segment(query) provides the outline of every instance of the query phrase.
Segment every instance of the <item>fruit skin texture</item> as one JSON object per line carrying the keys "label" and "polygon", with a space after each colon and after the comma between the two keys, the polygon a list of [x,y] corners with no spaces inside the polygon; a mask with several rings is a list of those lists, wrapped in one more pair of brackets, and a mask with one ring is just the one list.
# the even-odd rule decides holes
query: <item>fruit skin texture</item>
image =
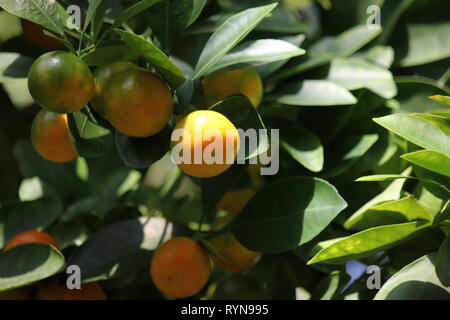
{"label": "fruit skin texture", "polygon": [[50,282],[42,284],[38,289],[36,293],[36,299],[39,300],[107,300],[106,294],[100,286],[95,282],[89,283],[85,283],[81,285],[81,289],[68,289],[65,284],[66,283],[61,283],[55,279],[52,279]]}
{"label": "fruit skin texture", "polygon": [[104,65],[97,68],[94,73],[94,93],[90,103],[93,108],[102,116],[104,116],[104,92],[108,84],[112,77],[120,72],[136,67],[130,62],[122,61]]}
{"label": "fruit skin texture", "polygon": [[173,108],[173,100],[171,92],[165,83],[157,76],[151,72],[141,68],[132,68],[118,73],[111,78],[104,92],[104,116],[118,131],[129,136],[138,137],[148,137],[156,134],[164,128],[172,116]]}
{"label": "fruit skin texture", "polygon": [[208,281],[211,271],[209,256],[205,250],[195,241],[186,237],[178,237],[170,239],[166,242],[155,252],[151,262],[150,273],[152,279],[157,288],[165,294],[174,298],[183,298],[192,296],[198,293]]}
{"label": "fruit skin texture", "polygon": [[66,114],[57,114],[49,111],[41,110],[36,116],[33,122],[31,130],[31,141],[36,151],[44,158],[50,161],[62,163],[63,162],[69,162],[76,159],[77,155],[70,139]]}
{"label": "fruit skin texture", "polygon": [[25,19],[21,19],[21,24],[23,32],[24,37],[27,42],[37,48],[41,49],[52,50],[65,48],[63,44],[57,40],[51,37],[44,34],[43,31],[45,30],[51,32],[37,24]]}
{"label": "fruit skin texture", "polygon": [[260,255],[260,253],[245,248],[234,236],[231,232],[228,232],[211,239],[210,242],[214,248],[223,258],[223,259],[211,254],[211,258],[215,263],[217,267],[225,271],[234,273],[238,273],[246,271],[252,267],[256,260]]}
{"label": "fruit skin texture", "polygon": [[[185,131],[180,140],[172,141],[172,152],[174,152],[174,147],[179,143],[182,150],[190,150],[191,159],[189,163],[181,163],[177,164],[182,171],[192,176],[204,178],[217,176],[225,171],[232,165],[231,161],[227,161],[227,157],[234,160],[238,154],[240,140],[238,132],[235,126],[223,115],[217,112],[209,110],[200,110],[191,113],[177,123],[173,131],[180,129],[184,129]],[[208,145],[215,139],[222,139],[222,144],[223,148],[222,152],[221,163],[206,163],[203,157],[203,152]],[[194,156],[195,150],[201,150],[201,156],[200,163],[194,163]],[[212,138],[204,135],[209,130],[217,130]],[[234,146],[233,150],[229,150],[226,146]]]}
{"label": "fruit skin texture", "polygon": [[29,230],[18,234],[11,239],[5,246],[4,249],[5,251],[17,246],[24,244],[35,243],[40,243],[49,244],[57,248],[59,247],[56,242],[50,235],[46,233],[33,230]]}
{"label": "fruit skin texture", "polygon": [[217,208],[224,210],[233,215],[238,215],[249,201],[251,200],[256,193],[253,189],[249,188],[244,188],[246,189],[232,190],[227,192],[218,203]]}
{"label": "fruit skin texture", "polygon": [[234,274],[229,277],[222,280],[218,282],[212,296],[212,300],[265,300],[266,296],[264,290],[264,289],[259,281],[251,276],[239,274]]}
{"label": "fruit skin texture", "polygon": [[220,71],[212,74],[205,77],[203,81],[204,101],[208,107],[232,95],[241,94],[247,96],[255,108],[258,108],[262,100],[263,94],[263,85],[260,76],[254,68],[247,68],[243,69],[239,69],[226,71]]}
{"label": "fruit skin texture", "polygon": [[1,292],[0,293],[0,301],[3,300],[31,300],[32,298],[29,292],[24,288],[18,288],[10,290]]}
{"label": "fruit skin texture", "polygon": [[81,109],[89,102],[92,97],[94,86],[94,78],[88,66],[72,53],[63,51],[53,51],[41,55],[33,64],[30,69],[28,77],[28,87],[31,94],[35,101],[43,108],[56,113],[70,113]]}

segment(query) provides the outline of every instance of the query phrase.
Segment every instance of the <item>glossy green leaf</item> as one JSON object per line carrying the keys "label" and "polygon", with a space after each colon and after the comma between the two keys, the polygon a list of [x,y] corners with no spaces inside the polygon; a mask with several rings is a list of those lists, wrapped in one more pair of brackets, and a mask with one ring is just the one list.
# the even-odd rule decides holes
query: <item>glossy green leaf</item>
{"label": "glossy green leaf", "polygon": [[342,291],[346,285],[350,282],[351,278],[345,271],[341,270],[332,271],[332,272],[320,281],[314,289],[312,293],[312,299],[317,300],[332,300],[336,298]]}
{"label": "glossy green leaf", "polygon": [[111,45],[97,48],[93,51],[81,57],[83,61],[90,66],[97,66],[105,64],[108,64],[120,61],[132,61],[138,59],[138,54],[127,47],[122,45]]}
{"label": "glossy green leaf", "polygon": [[432,96],[430,96],[430,98],[444,105],[449,106],[450,106],[450,96],[436,95]]}
{"label": "glossy green leaf", "polygon": [[190,18],[188,24],[188,26],[192,25],[198,18],[202,12],[204,8],[207,3],[207,0],[193,0],[193,7]]}
{"label": "glossy green leaf", "polygon": [[[395,114],[372,119],[377,123],[396,134],[424,148],[440,152],[450,156],[450,120],[442,117],[434,116],[427,118],[422,117],[418,114]],[[442,130],[445,123],[447,126],[447,132]],[[443,125],[439,127],[435,124]],[[439,121],[436,123],[432,120]]]}
{"label": "glossy green leaf", "polygon": [[209,39],[204,48],[199,58],[195,69],[194,80],[202,76],[212,68],[216,62],[220,59],[230,50],[236,45],[249,33],[254,29],[259,22],[278,5],[274,3],[269,5],[248,9],[233,16],[228,19],[220,26],[216,30]]}
{"label": "glossy green leaf", "polygon": [[368,43],[381,33],[381,29],[377,29],[369,30],[366,25],[360,25],[352,28],[335,37],[324,37],[307,49],[306,60],[294,61],[286,66],[275,75],[275,79],[282,79],[290,76],[327,63],[333,59],[339,57],[345,57],[349,56]]}
{"label": "glossy green leaf", "polygon": [[374,300],[446,300],[450,299],[450,287],[445,287],[438,278],[435,271],[436,257],[436,253],[431,253],[420,258],[401,269],[388,280],[377,293]]}
{"label": "glossy green leaf", "polygon": [[2,43],[21,35],[22,34],[22,30],[20,18],[14,15],[13,15],[6,11],[1,11],[0,14],[0,43]]}
{"label": "glossy green leaf", "polygon": [[354,90],[362,88],[366,88],[387,99],[393,98],[397,93],[397,89],[391,72],[382,67],[356,59],[346,58],[344,59],[336,59],[332,61],[327,79],[334,82],[347,89]]}
{"label": "glossy green leaf", "polygon": [[394,53],[395,55],[393,48],[389,46],[384,46],[378,45],[380,46],[375,46],[369,49],[364,57],[368,60],[384,68],[389,69],[391,66],[394,60]]}
{"label": "glossy green leaf", "polygon": [[263,39],[242,43],[215,63],[213,67],[207,73],[212,73],[220,69],[235,65],[259,65],[287,59],[304,54],[306,51],[286,41],[274,39]]}
{"label": "glossy green leaf", "polygon": [[345,226],[347,228],[355,230],[360,230],[390,224],[400,223],[415,220],[421,220],[432,221],[433,217],[417,200],[415,197],[409,196],[398,200],[388,201],[375,205],[364,211],[360,214],[346,221]]}
{"label": "glossy green leaf", "polygon": [[450,177],[450,157],[440,152],[429,150],[422,150],[413,152],[402,155],[401,157],[409,162],[427,169],[440,174],[445,175]]}
{"label": "glossy green leaf", "polygon": [[88,0],[88,8],[86,13],[86,17],[84,22],[83,31],[84,32],[86,31],[88,26],[91,22],[95,16],[98,8],[99,8],[104,0]]}
{"label": "glossy green leaf", "polygon": [[185,79],[183,72],[157,47],[152,43],[140,36],[130,32],[116,29],[116,33],[134,50],[154,67],[167,81],[171,87],[175,89],[182,85]]}
{"label": "glossy green leaf", "polygon": [[422,222],[409,222],[399,224],[387,225],[371,228],[341,239],[325,247],[316,254],[307,264],[321,263],[330,264],[341,264],[351,260],[355,260],[370,256],[375,253],[388,249],[419,234],[418,233],[430,225]]}
{"label": "glossy green leaf", "polygon": [[28,72],[34,60],[32,58],[22,55],[18,53],[0,52],[0,83],[2,83],[13,80],[28,79]]}
{"label": "glossy green leaf", "polygon": [[29,0],[25,1],[9,0],[0,0],[0,7],[12,14],[31,21],[45,27],[46,28],[62,35],[64,32],[64,28],[68,16],[66,11],[57,1],[39,0]]}
{"label": "glossy green leaf", "polygon": [[450,235],[448,235],[442,243],[440,248],[438,252],[437,251],[436,262],[435,267],[437,276],[443,285],[450,288]]}
{"label": "glossy green leaf", "polygon": [[152,30],[164,49],[169,51],[176,42],[190,22],[194,7],[194,0],[163,0],[153,6],[151,10],[148,11],[148,20]]}
{"label": "glossy green leaf", "polygon": [[36,200],[21,202],[15,202],[1,206],[0,209],[0,248],[4,246],[9,240],[17,234],[25,231],[45,228],[58,218],[62,212],[63,209],[62,204],[59,200],[47,197]]}
{"label": "glossy green leaf", "polygon": [[275,119],[269,121],[271,128],[275,128],[280,130],[280,146],[302,165],[309,170],[314,172],[318,172],[322,170],[324,162],[324,152],[322,144],[319,138],[314,134],[312,132],[301,126],[284,120]]}
{"label": "glossy green leaf", "polygon": [[[248,129],[255,129],[256,131],[257,144],[254,146],[242,144],[238,155],[238,160],[242,160],[252,158],[267,151],[269,147],[268,135],[259,135],[259,130],[264,130],[265,127],[260,116],[248,98],[244,96],[238,95],[224,99],[213,106],[209,109],[218,112],[226,116],[234,125],[238,130],[241,129],[245,134]],[[240,141],[244,141],[242,137]]]}
{"label": "glossy green leaf", "polygon": [[348,105],[355,104],[357,101],[355,97],[346,89],[330,81],[320,80],[303,80],[305,81],[290,83],[276,90],[273,94],[268,97],[268,99],[282,104],[300,106],[325,106]]}
{"label": "glossy green leaf", "polygon": [[433,225],[436,226],[446,220],[450,220],[450,200],[448,200],[444,205],[442,209],[436,214],[433,221]]}
{"label": "glossy green leaf", "polygon": [[450,32],[450,25],[449,21],[444,23],[426,24],[411,24],[407,26],[408,34],[408,51],[405,57],[400,61],[400,65],[404,67],[414,66],[428,63],[450,57],[450,43],[448,40],[448,35]]}
{"label": "glossy green leaf", "polygon": [[78,265],[82,271],[82,281],[87,282],[110,278],[125,274],[132,273],[148,265],[151,258],[152,251],[156,249],[159,245],[170,238],[172,234],[172,225],[164,219],[155,217],[153,218],[143,218],[126,220],[106,226],[97,233],[92,236],[72,253],[67,263]]}
{"label": "glossy green leaf", "polygon": [[115,139],[118,152],[121,157],[124,161],[126,165],[132,168],[139,169],[146,168],[163,157],[169,150],[170,146],[170,136],[171,132],[167,126],[162,131],[155,135],[147,138],[140,138],[130,137],[116,131]]}
{"label": "glossy green leaf", "polygon": [[32,244],[25,244],[11,249],[5,252],[0,252],[0,291],[23,286],[49,277],[60,271],[64,266],[64,257],[59,251],[50,245],[34,243]]}
{"label": "glossy green leaf", "polygon": [[68,115],[68,120],[69,130],[75,150],[79,156],[87,158],[101,156],[108,152],[113,145],[114,141],[114,135],[109,126],[104,121],[97,119],[91,111],[87,108],[83,108],[83,109],[72,113]]}
{"label": "glossy green leaf", "polygon": [[278,181],[268,185],[260,191],[253,197],[233,223],[231,229],[236,238],[246,247],[252,250],[267,253],[277,253],[291,250],[309,241],[322,231],[347,205],[334,187],[324,180],[316,178],[296,177]]}
{"label": "glossy green leaf", "polygon": [[[385,201],[389,201],[396,200],[400,199],[402,189],[406,179],[400,179],[394,181],[381,193],[370,200],[359,209],[351,216],[347,220],[344,225],[345,228],[352,228],[353,225],[359,221],[366,211],[372,207]],[[402,176],[408,176],[413,169],[409,168],[402,172]]]}

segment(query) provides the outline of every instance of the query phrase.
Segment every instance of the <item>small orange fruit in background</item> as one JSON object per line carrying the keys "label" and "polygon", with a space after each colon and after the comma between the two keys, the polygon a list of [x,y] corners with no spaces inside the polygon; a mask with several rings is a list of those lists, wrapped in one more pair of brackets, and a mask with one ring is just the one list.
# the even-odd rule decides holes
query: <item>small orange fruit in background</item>
{"label": "small orange fruit in background", "polygon": [[233,190],[227,192],[218,203],[217,208],[224,210],[233,215],[238,215],[249,201],[251,200],[256,193],[252,188],[247,188],[243,189]]}
{"label": "small orange fruit in background", "polygon": [[67,120],[67,115],[63,114],[57,114],[49,111],[41,110],[36,116],[33,121],[31,132],[31,141],[36,151],[44,158],[50,161],[57,162],[69,162],[75,160],[77,156],[71,141],[69,134],[69,130]]}
{"label": "small orange fruit in background", "polygon": [[223,259],[211,254],[211,258],[220,269],[230,272],[237,273],[246,271],[252,267],[261,254],[257,252],[248,249],[241,244],[230,231],[214,238],[210,239],[210,243]]}
{"label": "small orange fruit in background", "polygon": [[64,282],[61,283],[56,277],[48,282],[45,282],[40,285],[36,293],[36,299],[39,300],[108,300],[105,293],[98,283],[94,282],[81,284],[81,289],[69,289]]}
{"label": "small orange fruit in background", "polygon": [[59,41],[43,33],[44,30],[51,32],[46,29],[35,23],[25,19],[21,19],[21,24],[23,32],[23,36],[26,41],[31,45],[37,48],[42,49],[50,50],[63,49],[64,45]]}
{"label": "small orange fruit in background", "polygon": [[8,250],[12,248],[23,244],[36,243],[40,243],[49,244],[57,248],[59,248],[55,240],[47,233],[33,230],[29,230],[18,234],[8,241],[3,250]]}
{"label": "small orange fruit in background", "polygon": [[173,112],[173,100],[171,92],[165,83],[155,74],[145,69],[135,67],[118,73],[111,77],[103,93],[103,112],[104,116],[116,130],[126,135],[134,137],[148,137],[156,134],[162,130],[167,124],[171,117]]}
{"label": "small orange fruit in background", "polygon": [[[240,138],[237,130],[231,121],[223,115],[215,111],[209,110],[199,110],[191,113],[179,121],[174,128],[174,133],[182,132],[181,137],[173,137],[172,145],[172,158],[179,156],[183,156],[185,151],[189,151],[190,157],[186,156],[187,160],[182,163],[177,163],[180,169],[191,176],[204,178],[217,176],[225,171],[231,166],[237,155],[239,147]],[[221,141],[222,150],[220,150],[220,155],[217,155],[218,163],[208,163],[203,155],[209,145],[218,141]],[[195,157],[195,152],[200,152],[197,164]],[[176,130],[183,129],[181,131]]]}
{"label": "small orange fruit in background", "polygon": [[156,287],[165,294],[174,298],[183,298],[192,296],[198,293],[205,285],[209,279],[211,270],[209,257],[207,252],[195,241],[186,237],[177,237],[169,240],[156,250],[151,261],[150,271],[151,277]]}
{"label": "small orange fruit in background", "polygon": [[263,85],[260,77],[257,71],[253,68],[247,68],[243,69],[239,69],[224,71],[220,71],[207,76],[204,78],[203,83],[204,101],[208,107],[232,95],[241,94],[247,96],[255,108],[259,107],[263,96]]}
{"label": "small orange fruit in background", "polygon": [[17,289],[13,289],[5,291],[0,292],[0,300],[30,300],[32,299],[31,295],[26,288],[15,288]]}

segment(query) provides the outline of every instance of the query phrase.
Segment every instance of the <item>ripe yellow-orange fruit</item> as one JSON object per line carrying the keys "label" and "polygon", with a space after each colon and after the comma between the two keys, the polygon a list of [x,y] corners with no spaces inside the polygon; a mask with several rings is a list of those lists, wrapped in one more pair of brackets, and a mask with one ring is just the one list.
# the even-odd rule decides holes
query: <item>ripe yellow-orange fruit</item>
{"label": "ripe yellow-orange fruit", "polygon": [[142,68],[130,68],[112,76],[107,85],[104,91],[103,98],[103,113],[105,118],[120,132],[126,135],[134,137],[148,137],[157,134],[166,126],[172,115],[173,109],[173,102],[172,95],[168,87],[158,76],[151,72]]}
{"label": "ripe yellow-orange fruit", "polygon": [[88,283],[81,284],[81,289],[69,289],[65,284],[60,282],[56,277],[49,282],[44,283],[40,285],[36,293],[36,299],[39,300],[107,300],[106,294],[100,286],[96,282]]}
{"label": "ripe yellow-orange fruit", "polygon": [[224,210],[233,215],[238,215],[249,201],[251,200],[256,193],[253,189],[249,188],[244,188],[246,189],[232,190],[227,192],[222,198],[217,205],[217,208]]}
{"label": "ripe yellow-orange fruit", "polygon": [[18,234],[8,241],[4,248],[5,251],[17,246],[24,244],[35,243],[40,243],[49,244],[57,248],[59,247],[56,242],[50,235],[46,233],[33,230],[29,230]]}
{"label": "ripe yellow-orange fruit", "polygon": [[217,112],[209,110],[200,110],[191,113],[177,123],[172,134],[172,158],[182,171],[192,176],[204,178],[217,176],[227,170],[233,163],[237,155],[239,148],[239,135],[235,126],[223,115]]}
{"label": "ripe yellow-orange fruit", "polygon": [[169,240],[156,250],[152,258],[150,270],[151,277],[157,288],[167,295],[176,298],[190,297],[196,294],[204,287],[208,280],[211,273],[209,256],[205,250],[194,240],[184,237],[177,237]]}
{"label": "ripe yellow-orange fruit", "polygon": [[223,259],[220,258],[214,255],[210,255],[212,259],[219,268],[229,272],[237,273],[246,271],[251,268],[261,254],[257,252],[248,249],[241,244],[234,236],[231,232],[227,232],[209,240],[211,244]]}
{"label": "ripe yellow-orange fruit", "polygon": [[44,110],[41,110],[36,116],[33,122],[31,132],[31,141],[36,151],[44,158],[50,161],[57,162],[69,162],[75,160],[77,156],[70,138],[68,129],[67,116],[64,114],[59,114]]}
{"label": "ripe yellow-orange fruit", "polygon": [[204,100],[207,106],[210,106],[232,95],[241,94],[247,96],[255,108],[259,107],[263,96],[263,85],[260,77],[257,71],[253,68],[247,68],[243,69],[239,69],[226,71],[220,71],[207,76],[203,79],[203,84]]}

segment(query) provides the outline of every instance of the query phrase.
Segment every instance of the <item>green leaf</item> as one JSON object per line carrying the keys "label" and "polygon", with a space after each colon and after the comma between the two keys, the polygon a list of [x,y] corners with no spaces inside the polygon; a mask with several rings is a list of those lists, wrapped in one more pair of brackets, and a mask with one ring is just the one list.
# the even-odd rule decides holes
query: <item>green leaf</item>
{"label": "green leaf", "polygon": [[319,138],[314,134],[312,132],[301,126],[281,119],[274,119],[269,121],[271,128],[278,128],[280,131],[280,146],[302,165],[309,170],[314,172],[318,172],[322,170],[324,162],[324,152],[322,144]]}
{"label": "green leaf", "polygon": [[443,285],[450,288],[450,235],[447,235],[444,241],[443,241],[439,250],[437,253],[435,267],[437,276]]}
{"label": "green leaf", "polygon": [[261,20],[277,6],[277,3],[273,3],[268,5],[245,10],[229,18],[220,26],[216,30],[209,39],[204,48],[199,58],[195,69],[194,80],[199,78],[209,71],[210,68],[230,50],[242,40],[246,35],[252,31]]}
{"label": "green leaf", "polygon": [[131,18],[137,15],[146,10],[157,3],[161,1],[162,0],[142,0],[131,6],[122,12],[120,14],[115,20],[113,24],[108,28],[102,36],[102,38],[115,29],[120,27],[120,26]]}
{"label": "green leaf", "polygon": [[[257,26],[255,30],[263,32],[279,33],[284,34],[293,34],[304,33],[308,31],[308,26],[302,19],[298,13],[282,6],[278,6],[272,11],[270,15],[266,16]],[[264,3],[263,1],[260,3]]]}
{"label": "green leaf", "polygon": [[450,139],[449,135],[450,129],[446,132],[442,130],[442,126],[437,126],[435,121],[442,123],[450,128],[450,120],[443,117],[429,115],[426,119],[418,114],[394,114],[378,118],[372,119],[377,123],[396,134],[426,149],[441,152],[449,156],[450,156]]}
{"label": "green leaf", "polygon": [[450,57],[450,43],[448,40],[448,34],[450,34],[450,25],[449,21],[444,23],[426,24],[412,24],[407,26],[408,36],[408,51],[405,57],[400,61],[400,65],[403,67],[415,66],[432,62]]}
{"label": "green leaf", "polygon": [[357,101],[355,97],[346,89],[332,82],[324,80],[306,80],[299,82],[292,82],[278,89],[271,95],[266,98],[269,100],[275,101],[282,104],[300,106],[330,106],[355,104]]}
{"label": "green leaf", "polygon": [[341,264],[352,260],[356,260],[370,256],[375,253],[388,249],[419,234],[418,233],[430,225],[422,222],[410,222],[406,223],[380,226],[368,229],[338,240],[320,250],[307,264],[321,263],[332,264]]}
{"label": "green leaf", "polygon": [[84,158],[97,157],[105,154],[110,150],[114,143],[114,138],[113,133],[109,128],[106,123],[95,118],[91,111],[87,108],[83,108],[82,110],[76,111],[68,115],[68,119],[69,131],[76,151],[79,156]]}
{"label": "green leaf", "polygon": [[346,285],[350,282],[351,278],[345,271],[337,270],[332,272],[327,276],[320,281],[317,285],[312,292],[312,300],[332,300],[336,298],[342,291]]}
{"label": "green leaf", "polygon": [[[359,221],[366,211],[372,207],[385,201],[397,200],[400,198],[402,189],[406,179],[400,179],[393,182],[381,193],[373,198],[365,204],[359,209],[351,216],[347,220],[344,225],[345,228],[350,229]],[[407,168],[406,170],[402,172],[402,176],[406,177],[410,174],[412,170],[411,168]]]}
{"label": "green leaf", "polygon": [[324,37],[320,40],[312,45],[307,51],[306,59],[299,63],[296,59],[289,63],[284,68],[274,75],[275,79],[279,80],[304,71],[320,66],[329,62],[335,58],[349,56],[368,43],[381,33],[381,29],[369,30],[366,25],[360,25],[352,28],[335,37]]}
{"label": "green leaf", "polygon": [[270,39],[262,39],[253,41],[246,42],[239,45],[229,53],[225,55],[219,60],[214,65],[207,73],[212,73],[220,69],[235,65],[244,66],[253,65],[260,65],[287,59],[304,54],[306,51],[284,40]]}
{"label": "green leaf", "polygon": [[39,0],[29,0],[25,1],[9,0],[0,0],[0,7],[14,15],[29,20],[61,35],[64,34],[64,29],[68,16],[66,11],[57,1]]}
{"label": "green leaf", "polygon": [[[238,160],[243,160],[255,157],[267,151],[269,147],[268,135],[264,135],[258,136],[259,130],[264,130],[265,127],[260,116],[247,97],[240,95],[232,96],[221,101],[210,107],[209,109],[220,113],[226,116],[234,125],[238,130],[241,129],[244,133],[249,129],[257,130],[256,133],[258,140],[257,144],[254,147],[247,145],[243,149],[243,139],[241,138],[242,143],[238,155]],[[243,150],[246,154],[241,154]]]}
{"label": "green leaf", "polygon": [[173,89],[175,89],[182,85],[185,80],[183,72],[159,49],[152,43],[146,40],[142,37],[130,32],[116,29],[116,33],[134,50],[147,61],[163,76]]}
{"label": "green leaf", "polygon": [[429,150],[419,150],[419,151],[408,153],[400,157],[414,164],[437,173],[448,176],[450,177],[450,158],[444,154],[440,152]]}
{"label": "green leaf", "polygon": [[438,225],[444,221],[448,219],[450,219],[450,200],[448,200],[443,207],[435,216],[433,222],[433,226],[437,226]]}
{"label": "green leaf", "polygon": [[346,58],[344,59],[336,59],[332,61],[327,79],[334,82],[347,89],[352,90],[366,88],[386,99],[393,98],[397,93],[397,89],[391,72],[382,67],[377,66],[373,64],[352,58]]}
{"label": "green leaf", "polygon": [[0,291],[16,288],[50,277],[60,271],[64,266],[64,257],[59,251],[50,245],[34,243],[21,245],[4,252],[0,252]]}
{"label": "green leaf", "polygon": [[428,97],[444,105],[449,106],[450,106],[450,96],[436,95]]}
{"label": "green leaf", "polygon": [[164,0],[153,6],[153,8],[148,13],[149,23],[155,35],[158,39],[164,49],[169,51],[176,42],[190,22],[191,16],[194,9],[194,0]]}
{"label": "green leaf", "polygon": [[420,258],[401,269],[401,270],[392,276],[382,287],[375,296],[374,300],[434,300],[441,299],[446,300],[450,299],[450,287],[445,287],[437,277],[435,268],[436,260],[436,253],[431,253]]}
{"label": "green leaf", "polygon": [[13,15],[6,11],[1,11],[0,14],[0,43],[3,43],[9,40],[19,36],[22,34],[22,30],[20,18],[14,15]]}
{"label": "green leaf", "polygon": [[417,199],[412,196],[408,196],[399,200],[388,201],[371,207],[352,219],[347,220],[344,227],[355,230],[361,230],[389,224],[401,223],[416,220],[432,221],[433,217],[418,201]]}
{"label": "green leaf", "polygon": [[32,58],[22,55],[18,53],[0,52],[0,83],[2,83],[13,80],[28,79],[28,72],[34,60]]}
{"label": "green leaf", "polygon": [[97,66],[105,64],[108,64],[120,61],[132,61],[138,59],[138,54],[127,47],[122,45],[111,45],[97,48],[93,51],[81,57],[83,61],[90,66]]}
{"label": "green leaf", "polygon": [[162,131],[155,135],[147,138],[136,138],[127,136],[117,131],[115,137],[116,144],[120,157],[122,158],[126,165],[132,168],[139,169],[146,168],[163,157],[170,149],[170,137],[171,133],[168,127],[165,127]]}
{"label": "green leaf", "polygon": [[369,149],[377,142],[379,138],[377,134],[353,135],[348,134],[344,140],[340,140],[332,147],[329,150],[330,155],[325,163],[325,168],[321,176],[325,178],[334,177],[342,174],[349,169],[368,152]]}
{"label": "green leaf", "polygon": [[47,197],[32,201],[16,202],[4,205],[0,207],[0,248],[4,246],[9,240],[17,234],[29,230],[42,229],[49,225],[59,217],[63,210],[62,203],[56,199]]}
{"label": "green leaf", "polygon": [[268,185],[255,195],[232,224],[231,230],[235,236],[243,245],[249,249],[265,253],[277,253],[291,250],[309,241],[320,233],[347,205],[334,187],[323,179],[304,177],[294,177],[287,179],[281,180]]}
{"label": "green leaf", "polygon": [[135,272],[149,264],[152,253],[159,245],[171,237],[173,227],[169,222],[161,218],[153,217],[155,218],[143,218],[126,220],[106,226],[97,233],[92,236],[72,253],[67,264],[74,264],[79,266],[82,271],[82,282],[88,282],[95,281],[114,277]]}
{"label": "green leaf", "polygon": [[379,45],[373,47],[368,50],[365,56],[366,59],[384,68],[389,69],[391,66],[394,60],[394,53],[395,55],[393,48],[389,46],[383,46]]}
{"label": "green leaf", "polygon": [[193,7],[190,18],[188,24],[188,26],[192,25],[198,18],[202,12],[204,8],[207,3],[207,0],[192,0],[193,2]]}
{"label": "green leaf", "polygon": [[102,4],[103,0],[88,0],[88,8],[86,14],[86,16],[83,28],[83,32],[85,32],[86,31],[88,26],[91,22],[94,17],[95,17],[97,10],[100,6]]}

